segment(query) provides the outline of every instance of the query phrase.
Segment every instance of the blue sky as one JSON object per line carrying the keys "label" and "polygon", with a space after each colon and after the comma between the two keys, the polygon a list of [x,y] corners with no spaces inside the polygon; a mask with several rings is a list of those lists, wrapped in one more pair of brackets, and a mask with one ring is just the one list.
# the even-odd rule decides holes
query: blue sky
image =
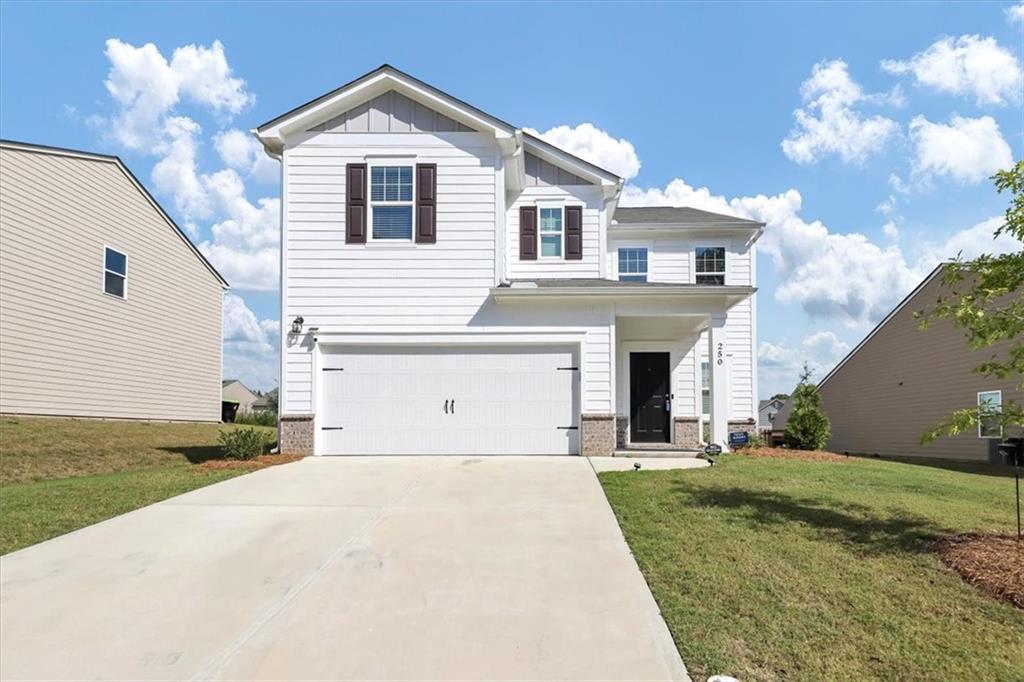
{"label": "blue sky", "polygon": [[759,257],[759,329],[762,397],[791,388],[803,359],[824,373],[941,258],[1004,247],[988,238],[1005,206],[985,178],[997,167],[1022,157],[1022,9],[1009,3],[493,4],[88,4],[4,3],[0,6],[0,134],[6,138],[119,154],[194,237],[234,285],[225,310],[225,371],[263,389],[273,387],[277,296],[271,289],[277,185],[272,166],[256,154],[241,132],[387,62],[513,123],[548,133],[552,140],[630,177],[625,203],[677,203],[736,213],[768,222]]}

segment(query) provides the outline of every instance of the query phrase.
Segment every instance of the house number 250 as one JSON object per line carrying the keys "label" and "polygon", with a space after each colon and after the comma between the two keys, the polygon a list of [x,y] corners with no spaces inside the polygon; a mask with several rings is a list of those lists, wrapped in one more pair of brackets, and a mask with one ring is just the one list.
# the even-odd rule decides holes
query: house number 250
{"label": "house number 250", "polygon": [[719,366],[723,365],[724,361],[724,344],[718,342],[716,352],[716,362]]}

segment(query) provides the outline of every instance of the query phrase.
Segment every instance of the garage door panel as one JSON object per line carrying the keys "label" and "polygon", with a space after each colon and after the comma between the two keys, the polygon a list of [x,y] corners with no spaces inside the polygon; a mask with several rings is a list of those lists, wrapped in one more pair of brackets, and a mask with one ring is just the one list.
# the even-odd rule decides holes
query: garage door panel
{"label": "garage door panel", "polygon": [[561,369],[574,366],[574,351],[566,347],[494,347],[468,348],[341,348],[325,351],[324,366],[342,371],[324,371],[318,424],[334,428],[320,431],[319,454],[574,454],[578,452],[578,431],[558,427],[575,426],[578,401],[578,372]]}

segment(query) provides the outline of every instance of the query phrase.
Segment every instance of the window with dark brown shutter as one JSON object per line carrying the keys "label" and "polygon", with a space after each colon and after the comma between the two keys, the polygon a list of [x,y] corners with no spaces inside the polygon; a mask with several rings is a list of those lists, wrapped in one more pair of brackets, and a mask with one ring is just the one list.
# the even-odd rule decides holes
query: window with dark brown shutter
{"label": "window with dark brown shutter", "polygon": [[437,168],[436,164],[416,164],[416,233],[415,242],[420,243],[436,243],[436,180]]}
{"label": "window with dark brown shutter", "polygon": [[583,256],[582,231],[582,206],[565,206],[565,241],[566,247],[565,260],[582,260]]}
{"label": "window with dark brown shutter", "polygon": [[537,260],[537,208],[534,206],[520,206],[519,225],[519,232],[520,260]]}
{"label": "window with dark brown shutter", "polygon": [[346,243],[366,244],[367,234],[367,165],[350,163],[346,167]]}

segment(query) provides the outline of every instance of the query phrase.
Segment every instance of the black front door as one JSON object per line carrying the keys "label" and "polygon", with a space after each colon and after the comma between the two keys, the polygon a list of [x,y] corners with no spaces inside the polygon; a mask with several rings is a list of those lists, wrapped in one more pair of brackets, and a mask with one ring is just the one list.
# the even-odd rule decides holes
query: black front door
{"label": "black front door", "polygon": [[670,403],[669,354],[661,352],[630,353],[630,426],[632,442],[661,442],[666,443],[670,441]]}

